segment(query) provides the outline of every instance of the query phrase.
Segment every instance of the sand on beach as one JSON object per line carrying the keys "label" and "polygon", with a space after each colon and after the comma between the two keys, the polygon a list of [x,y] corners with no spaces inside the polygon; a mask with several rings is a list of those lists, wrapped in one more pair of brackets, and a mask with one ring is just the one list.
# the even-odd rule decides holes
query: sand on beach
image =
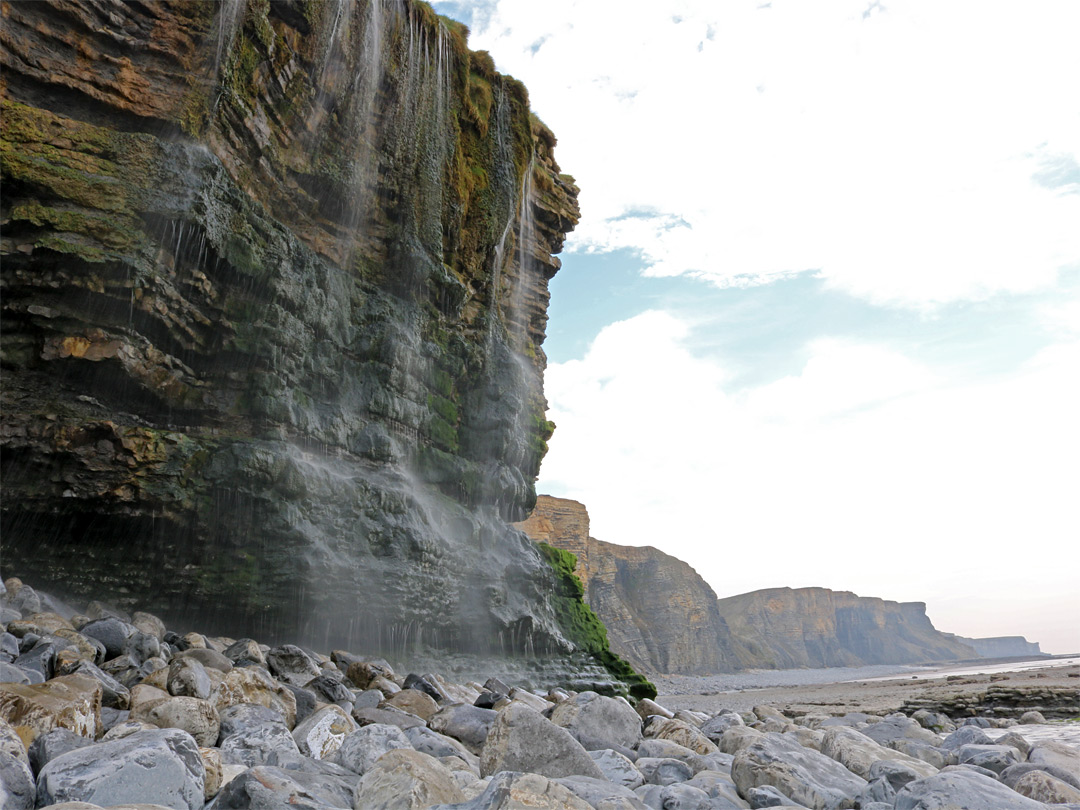
{"label": "sand on beach", "polygon": [[[814,670],[745,673],[712,678],[672,677],[656,679],[660,694],[657,702],[671,710],[688,709],[712,714],[722,709],[745,712],[757,705],[770,705],[790,715],[815,714],[841,715],[849,711],[883,714],[900,710],[905,701],[917,699],[940,699],[959,694],[983,691],[990,685],[1080,688],[1080,663],[1073,659],[1058,666],[1048,665],[1041,669],[949,675],[947,669],[933,670],[899,667],[866,667],[854,669]],[[897,674],[896,679],[880,679]]]}

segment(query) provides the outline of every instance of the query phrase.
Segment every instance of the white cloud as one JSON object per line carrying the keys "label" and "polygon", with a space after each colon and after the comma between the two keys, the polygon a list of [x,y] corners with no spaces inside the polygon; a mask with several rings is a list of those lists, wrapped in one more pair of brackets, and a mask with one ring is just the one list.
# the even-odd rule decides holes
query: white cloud
{"label": "white cloud", "polygon": [[1022,632],[1064,653],[1069,641],[1033,613],[1032,589],[1057,600],[1057,611],[1080,614],[1074,574],[1080,561],[1080,518],[1075,507],[1080,487],[1080,379],[1080,342],[1062,342],[1045,350],[1017,372],[995,380],[962,384],[887,347],[821,339],[807,347],[808,359],[800,373],[750,390],[735,391],[720,361],[693,355],[691,327],[670,313],[650,312],[605,328],[583,359],[550,366],[546,387],[556,428],[539,490],[581,500],[591,510],[594,536],[614,543],[657,546],[690,562],[722,596],[766,587],[816,585],[887,598],[930,602],[930,615],[939,628],[963,634]]}
{"label": "white cloud", "polygon": [[895,0],[864,18],[868,1],[812,4],[778,0],[761,9],[758,2],[632,2],[609,0],[500,0],[486,25],[476,26],[471,45],[491,50],[501,68],[526,81],[536,110],[559,135],[558,159],[580,181],[584,218],[570,245],[580,250],[634,247],[648,260],[651,275],[696,274],[726,285],[813,269],[834,285],[875,302],[926,308],[943,302],[1044,289],[1054,284],[1060,267],[1080,262],[1080,196],[1072,185],[1048,183],[1048,167],[1075,166],[1080,159],[1080,50],[1075,47],[1080,5],[1067,0],[1029,4]]}

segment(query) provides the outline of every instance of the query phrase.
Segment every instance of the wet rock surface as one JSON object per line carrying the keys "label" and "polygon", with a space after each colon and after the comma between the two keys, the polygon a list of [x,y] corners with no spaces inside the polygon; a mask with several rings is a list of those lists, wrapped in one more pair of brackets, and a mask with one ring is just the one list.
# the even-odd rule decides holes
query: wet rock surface
{"label": "wet rock surface", "polygon": [[[534,691],[502,678],[461,682],[432,671],[399,673],[384,658],[336,649],[329,655],[305,648],[297,666],[262,667],[271,649],[256,641],[162,631],[158,635],[188,639],[186,651],[170,641],[159,647],[160,665],[130,685],[131,710],[122,712],[94,702],[101,682],[83,675],[58,675],[34,687],[14,682],[1,684],[0,719],[0,794],[4,808],[33,810],[69,801],[89,810],[121,803],[191,810],[257,808],[351,810],[382,808],[609,810],[745,810],[758,807],[883,810],[1027,810],[1074,805],[1080,795],[1076,775],[1080,752],[1067,743],[1022,736],[1044,728],[1007,718],[918,718],[939,728],[956,727],[944,736],[903,715],[862,712],[787,714],[776,706],[756,703],[752,711],[708,713],[664,707],[662,698],[637,703],[565,687]],[[310,666],[319,673],[307,681],[313,705],[305,717],[297,713],[288,678]],[[169,681],[191,684],[190,673],[212,673],[207,697],[169,694]],[[472,705],[485,691],[503,694],[498,710]],[[14,610],[13,621],[44,624],[51,620]],[[130,657],[129,647],[117,646],[121,654],[101,666]],[[912,745],[935,756],[907,756]]]}

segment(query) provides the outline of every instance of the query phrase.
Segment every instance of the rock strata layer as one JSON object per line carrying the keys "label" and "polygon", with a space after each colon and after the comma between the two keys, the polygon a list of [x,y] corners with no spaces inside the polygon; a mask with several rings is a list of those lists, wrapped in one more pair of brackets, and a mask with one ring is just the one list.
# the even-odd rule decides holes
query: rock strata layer
{"label": "rock strata layer", "polygon": [[118,2],[4,2],[0,29],[2,214],[2,526],[5,571],[76,596],[149,606],[174,621],[216,617],[223,632],[404,652],[457,650],[479,654],[564,653],[570,648],[549,602],[553,574],[533,545],[506,524],[527,514],[549,431],[542,390],[548,281],[560,267],[556,254],[578,217],[575,185],[553,160],[554,135],[529,111],[526,88],[495,71],[489,55],[467,49],[465,28],[410,0]]}

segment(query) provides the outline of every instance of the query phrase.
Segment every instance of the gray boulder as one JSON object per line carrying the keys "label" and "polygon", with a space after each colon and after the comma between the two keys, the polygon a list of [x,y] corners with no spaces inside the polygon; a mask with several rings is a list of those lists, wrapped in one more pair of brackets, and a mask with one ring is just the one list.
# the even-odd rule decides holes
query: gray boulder
{"label": "gray boulder", "polygon": [[183,658],[189,658],[199,662],[203,667],[217,670],[226,674],[232,670],[233,666],[231,660],[221,653],[213,649],[205,648],[191,648],[178,653],[178,657]]}
{"label": "gray boulder", "polygon": [[317,663],[300,648],[294,645],[281,645],[270,650],[265,656],[269,670],[280,681],[295,686],[302,687],[321,673]]}
{"label": "gray boulder", "polygon": [[1039,763],[1025,762],[1010,766],[997,777],[1005,784],[1014,789],[1017,781],[1026,773],[1036,770],[1043,771],[1063,781],[1080,790],[1080,772],[1068,771],[1054,765]]}
{"label": "gray boulder", "polygon": [[331,757],[331,761],[359,775],[365,774],[383,754],[395,749],[412,749],[410,742],[402,730],[393,725],[371,724],[345,736],[340,747]]}
{"label": "gray boulder", "polygon": [[643,776],[646,783],[664,786],[689,781],[695,774],[694,770],[686,763],[676,759],[666,758],[641,757],[634,764]]}
{"label": "gray boulder", "polygon": [[989,770],[996,774],[1000,774],[1008,767],[1020,761],[1019,753],[1015,748],[1005,745],[987,745],[967,744],[956,750],[957,763],[972,765]]}
{"label": "gray boulder", "polygon": [[[688,765],[695,774],[700,771],[711,769],[716,763],[709,758],[696,753],[687,748],[669,740],[657,739],[643,740],[638,746],[637,751],[638,757],[653,758],[667,758],[680,760]],[[727,757],[727,755],[715,754],[711,757]]]}
{"label": "gray boulder", "polygon": [[589,751],[588,754],[601,770],[606,780],[630,789],[631,791],[644,784],[644,777],[631,760],[622,754],[612,749],[606,749],[595,751]]}
{"label": "gray boulder", "polygon": [[758,810],[758,808],[774,808],[778,807],[791,806],[791,801],[788,797],[772,786],[760,786],[749,790],[746,799],[750,806],[751,810]]}
{"label": "gray boulder", "polygon": [[129,709],[130,690],[124,685],[90,661],[82,660],[71,672],[90,676],[102,684],[102,707],[120,710],[125,710]]}
{"label": "gray boulder", "polygon": [[228,646],[223,653],[234,666],[247,666],[254,665],[262,667],[266,666],[266,659],[258,643],[251,639],[241,639]]}
{"label": "gray boulder", "polygon": [[447,757],[457,757],[472,766],[478,767],[478,761],[477,756],[473,754],[460,742],[446,735],[441,734],[427,727],[420,726],[404,730],[405,736],[414,749],[439,759]]}
{"label": "gray boulder", "polygon": [[641,720],[636,711],[624,701],[600,695],[591,691],[584,691],[557,705],[550,715],[551,722],[566,729],[588,750],[599,750],[611,748],[634,748],[642,738]]}
{"label": "gray boulder", "polygon": [[1069,803],[1080,803],[1080,790],[1064,781],[1056,778],[1045,771],[1034,770],[1026,773],[1015,781],[1013,788],[1018,793],[1029,798],[1051,805],[1057,805]]}
{"label": "gray boulder", "polygon": [[954,751],[965,745],[993,745],[994,741],[978,726],[970,725],[964,725],[945,737],[940,746],[946,750]]}
{"label": "gray boulder", "polygon": [[117,617],[107,617],[92,621],[81,627],[79,631],[82,635],[96,639],[104,645],[106,652],[106,661],[129,653],[129,641],[134,633],[138,632],[135,627]]}
{"label": "gray boulder", "polygon": [[0,808],[7,810],[33,810],[35,803],[35,779],[30,767],[24,759],[5,751],[0,753]]}
{"label": "gray boulder", "polygon": [[[497,712],[465,704],[453,704],[443,708],[429,719],[427,724],[429,728],[460,741],[474,754],[479,755],[497,716]],[[413,725],[422,725],[421,721]],[[355,716],[360,712],[353,712]]]}
{"label": "gray boulder", "polygon": [[731,774],[740,794],[745,795],[753,787],[771,785],[797,802],[815,810],[832,810],[855,807],[855,800],[867,786],[867,781],[851,772],[834,760],[818,752],[803,747],[795,741],[775,733],[770,733],[753,742],[735,754]]}
{"label": "gray boulder", "polygon": [[93,744],[93,740],[77,734],[66,728],[55,728],[36,738],[29,748],[28,753],[29,764],[34,774],[38,774],[48,762],[71,751],[88,746]]}
{"label": "gray boulder", "polygon": [[609,781],[580,776],[558,778],[554,781],[565,787],[577,797],[589,803],[591,807],[607,810],[643,810],[648,808],[635,795],[633,791],[623,786],[614,784]]}
{"label": "gray boulder", "polygon": [[[416,727],[424,726],[424,720],[406,712],[389,708],[353,708],[352,717],[360,727],[372,724],[383,724],[394,725],[404,730]],[[470,728],[468,723],[457,724],[451,723],[457,730],[472,737],[477,731],[475,727]]]}
{"label": "gray boulder", "polygon": [[950,768],[936,775],[909,783],[897,793],[894,805],[895,810],[954,810],[959,807],[968,810],[1045,810],[1044,804],[1025,797],[992,778],[969,770]]}
{"label": "gray boulder", "polygon": [[680,783],[666,786],[652,785],[646,785],[635,790],[635,795],[652,810],[668,810],[668,808],[678,808],[678,810],[715,810],[726,806],[719,804],[703,790],[695,787]]}
{"label": "gray boulder", "polygon": [[221,733],[219,745],[223,762],[230,764],[238,764],[250,767],[263,765],[282,766],[299,760],[302,755],[281,714],[264,706],[252,704],[238,704],[221,711]]}
{"label": "gray boulder", "polygon": [[727,810],[736,808],[745,809],[747,804],[739,794],[736,785],[729,774],[716,771],[704,771],[695,775],[695,777],[684,784],[704,791],[712,800],[717,810]]}
{"label": "gray boulder", "polygon": [[316,785],[304,785],[297,781],[298,772],[289,772],[273,766],[258,766],[243,772],[231,780],[221,789],[213,804],[214,810],[351,810],[350,805],[344,805],[319,790]]}
{"label": "gray boulder", "polygon": [[542,775],[551,778],[579,775],[602,779],[603,774],[578,741],[565,729],[552,723],[539,713],[521,704],[511,704],[499,713],[483,746],[480,756],[480,773],[483,778],[502,771],[523,771]]}
{"label": "gray boulder", "polygon": [[176,657],[169,666],[167,678],[167,691],[173,696],[187,696],[205,700],[209,698],[213,687],[211,680],[204,667],[200,662],[193,658]]}
{"label": "gray boulder", "polygon": [[194,739],[186,732],[176,729],[143,730],[122,738],[71,751],[48,762],[39,774],[37,782],[37,804],[43,806],[68,801],[83,801],[106,806],[125,803],[152,803],[179,810],[201,810],[204,803],[205,768]]}
{"label": "gray boulder", "polygon": [[734,726],[744,726],[745,724],[742,718],[738,713],[728,710],[723,710],[711,718],[701,725],[700,730],[707,738],[718,745],[723,734],[728,729]]}
{"label": "gray boulder", "polygon": [[1039,743],[1032,748],[1027,757],[1028,762],[1037,765],[1046,765],[1075,774],[1080,774],[1080,750],[1061,742],[1053,741]]}
{"label": "gray boulder", "polygon": [[356,788],[354,806],[366,810],[417,810],[439,804],[447,804],[464,801],[465,797],[449,770],[435,759],[410,749],[396,749],[384,754],[373,767],[364,774]]}

